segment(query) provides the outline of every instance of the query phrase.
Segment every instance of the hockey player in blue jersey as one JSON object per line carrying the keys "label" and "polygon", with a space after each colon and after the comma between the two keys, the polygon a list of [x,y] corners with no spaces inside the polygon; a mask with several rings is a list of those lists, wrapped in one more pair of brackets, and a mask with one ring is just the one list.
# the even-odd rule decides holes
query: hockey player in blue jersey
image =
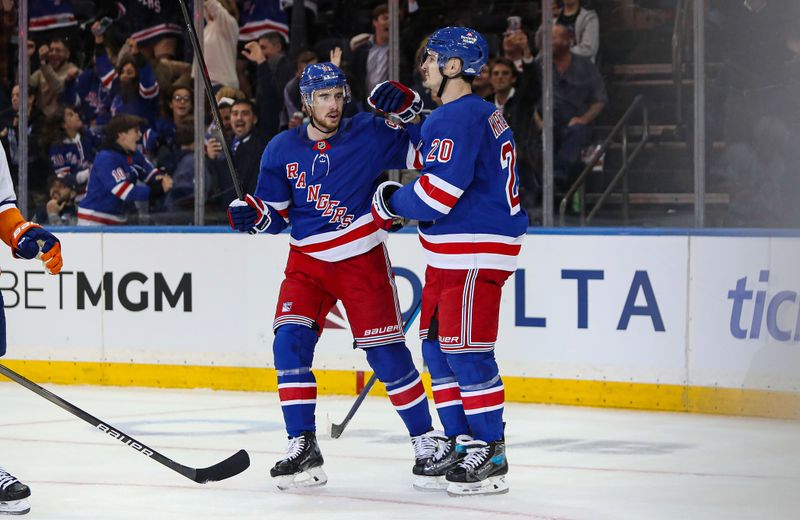
{"label": "hockey player in blue jersey", "polygon": [[[280,488],[321,485],[327,480],[315,434],[316,381],[311,368],[314,350],[329,311],[339,299],[345,307],[356,348],[363,350],[371,367],[386,387],[391,401],[407,428],[415,454],[414,472],[419,472],[440,446],[431,434],[431,418],[420,377],[404,342],[403,327],[391,265],[383,243],[388,233],[376,227],[370,214],[371,200],[379,175],[386,169],[419,166],[419,158],[406,129],[370,113],[361,113],[349,119],[342,119],[343,106],[350,94],[343,72],[330,62],[307,65],[302,74],[299,87],[309,123],[280,133],[270,141],[263,153],[256,192],[229,204],[229,217],[232,228],[248,233],[278,233],[291,223],[290,251],[275,313],[273,349],[280,401],[289,439],[287,456],[275,464],[270,473]],[[413,119],[422,107],[418,96],[406,103],[404,119]]]}
{"label": "hockey player in blue jersey", "polygon": [[[399,217],[420,220],[419,236],[428,261],[420,326],[423,355],[431,375],[434,398],[445,431],[447,445],[422,471],[429,479],[417,479],[417,488],[445,488],[453,495],[494,494],[507,492],[503,418],[504,390],[493,352],[498,330],[498,319],[502,285],[514,270],[528,221],[519,200],[515,145],[511,129],[494,105],[471,93],[471,83],[485,65],[490,51],[482,35],[473,29],[450,27],[437,30],[429,39],[421,67],[425,86],[438,94],[444,104],[432,112],[422,126],[423,175],[405,187],[389,181],[380,185],[373,200],[373,213],[379,227],[388,228]],[[395,113],[409,94],[408,88],[396,83],[393,91],[375,88],[369,104],[387,113]]]}

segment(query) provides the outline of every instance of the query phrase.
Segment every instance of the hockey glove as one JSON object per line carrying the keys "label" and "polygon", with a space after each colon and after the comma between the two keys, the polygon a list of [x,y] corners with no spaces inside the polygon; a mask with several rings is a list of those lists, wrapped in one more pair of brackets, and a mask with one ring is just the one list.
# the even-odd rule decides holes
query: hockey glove
{"label": "hockey glove", "polygon": [[403,227],[405,222],[403,218],[393,213],[389,204],[389,200],[396,191],[403,187],[402,184],[392,181],[386,181],[379,185],[373,197],[371,209],[371,213],[376,226],[380,229],[393,232],[397,231]]}
{"label": "hockey glove", "polygon": [[228,211],[229,222],[232,229],[251,234],[255,234],[265,231],[271,222],[271,217],[269,207],[260,198],[246,193],[244,201],[236,199],[229,204]]}
{"label": "hockey glove", "polygon": [[381,112],[394,115],[400,119],[403,123],[410,123],[419,114],[423,107],[423,103],[419,94],[415,91],[396,81],[385,81],[375,86],[372,91],[368,99],[368,104],[373,108]]}
{"label": "hockey glove", "polygon": [[18,258],[31,259],[36,258],[42,261],[47,272],[51,274],[58,274],[63,265],[60,242],[54,235],[37,224],[30,222],[23,222],[14,229],[11,242],[13,256]]}

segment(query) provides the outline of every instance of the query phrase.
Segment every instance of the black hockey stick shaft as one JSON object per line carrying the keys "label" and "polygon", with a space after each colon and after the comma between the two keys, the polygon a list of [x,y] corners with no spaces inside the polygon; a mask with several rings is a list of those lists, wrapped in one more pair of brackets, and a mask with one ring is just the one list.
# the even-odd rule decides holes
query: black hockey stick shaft
{"label": "black hockey stick shaft", "polygon": [[[344,430],[359,408],[374,384],[377,380],[377,376],[374,372],[357,397],[354,403],[341,424],[331,424],[331,437],[335,439],[340,437]],[[411,315],[404,325],[403,330],[404,336],[421,310],[422,300],[420,299],[415,306]]]}
{"label": "black hockey stick shaft", "polygon": [[[197,69],[200,70],[214,123],[221,134],[223,130],[220,111],[213,93],[211,82],[202,50],[188,9],[185,0],[179,0],[179,2],[189,36],[194,52],[197,64]],[[234,188],[237,196],[240,200],[244,200],[244,194],[239,176],[235,168],[230,150],[224,137],[220,144],[227,163]]]}
{"label": "black hockey stick shaft", "polygon": [[144,455],[198,483],[203,483],[223,480],[236,475],[248,468],[250,463],[249,456],[245,450],[241,450],[225,460],[207,468],[193,468],[182,465],[165,456],[107,423],[97,418],[71,403],[45,389],[21,375],[0,363],[0,373],[88,423],[100,431],[116,439]]}

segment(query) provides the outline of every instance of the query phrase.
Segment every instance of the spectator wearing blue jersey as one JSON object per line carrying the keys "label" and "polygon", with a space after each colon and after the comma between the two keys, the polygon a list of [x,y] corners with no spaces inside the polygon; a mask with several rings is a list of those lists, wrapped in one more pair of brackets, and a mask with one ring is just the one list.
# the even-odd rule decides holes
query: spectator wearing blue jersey
{"label": "spectator wearing blue jersey", "polygon": [[141,118],[127,114],[121,114],[113,117],[107,126],[103,148],[96,156],[90,175],[87,191],[78,211],[78,225],[87,226],[126,224],[128,213],[133,213],[135,203],[142,203],[135,206],[140,213],[148,209],[147,205],[153,190],[164,192],[168,192],[173,184],[171,178],[161,172],[150,163],[138,149],[138,143],[142,134],[140,129],[144,122]]}
{"label": "spectator wearing blue jersey", "polygon": [[[441,441],[447,443],[424,468],[416,486],[422,489],[446,489],[450,495],[498,494],[508,492],[503,419],[504,389],[494,354],[503,284],[516,269],[516,262],[529,220],[520,203],[514,135],[500,109],[472,93],[471,83],[486,64],[490,50],[483,36],[472,28],[450,27],[434,31],[427,45],[422,68],[425,86],[436,92],[443,102],[424,122],[421,129],[422,175],[406,187],[389,181],[380,185],[373,199],[373,215],[378,226],[387,230],[399,216],[418,220],[420,241],[425,251],[428,265],[423,289],[420,334],[423,341],[422,353],[431,375],[433,396],[445,431]],[[401,87],[396,94],[372,95],[369,103],[384,112],[394,114],[405,96]]]}
{"label": "spectator wearing blue jersey", "polygon": [[111,57],[111,45],[106,45],[106,39],[104,34],[99,32],[99,22],[95,22],[92,27],[95,44],[95,52],[92,65],[86,69],[75,78],[68,76],[65,82],[61,100],[64,105],[73,105],[79,108],[81,117],[88,127],[99,135],[111,116],[111,105],[115,95],[114,87],[118,87],[116,80],[118,76]]}
{"label": "spectator wearing blue jersey", "polygon": [[[65,107],[46,119],[41,138],[42,149],[48,149],[52,170],[58,178],[62,179],[65,184],[80,192],[84,191],[95,156],[95,152],[100,140],[91,132],[83,131],[84,126],[76,107]],[[31,172],[34,178],[38,172]]]}
{"label": "spectator wearing blue jersey", "polygon": [[136,41],[129,38],[127,42],[130,54],[118,58],[117,69],[119,89],[112,102],[111,111],[112,115],[123,114],[134,115],[145,120],[149,125],[153,125],[158,114],[158,103],[160,88],[154,72],[150,64],[139,51]]}

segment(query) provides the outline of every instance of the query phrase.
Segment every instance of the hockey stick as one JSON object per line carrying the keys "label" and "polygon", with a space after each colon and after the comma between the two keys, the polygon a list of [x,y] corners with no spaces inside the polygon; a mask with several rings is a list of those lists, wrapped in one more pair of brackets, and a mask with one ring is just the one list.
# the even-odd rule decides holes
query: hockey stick
{"label": "hockey stick", "polygon": [[[186,26],[195,55],[198,67],[202,75],[206,95],[208,99],[213,119],[217,129],[222,133],[223,127],[221,121],[221,116],[217,102],[214,96],[210,79],[203,53],[190,15],[186,5],[185,0],[179,0],[179,2]],[[236,171],[228,145],[224,138],[220,144],[227,163],[234,188],[237,196],[240,200],[244,200],[244,194],[239,176]]]}
{"label": "hockey stick", "polygon": [[200,484],[223,480],[236,475],[242,472],[249,467],[250,463],[249,455],[245,450],[241,450],[223,461],[205,468],[193,468],[182,465],[163,455],[112,426],[59,397],[0,363],[0,373],[90,424],[102,432],[116,439],[144,455],[153,459],[165,466]]}
{"label": "hockey stick", "polygon": [[[342,434],[346,427],[357,411],[374,384],[377,380],[377,376],[374,372],[357,397],[354,403],[344,419],[340,424],[331,423],[330,428],[330,434],[333,439],[339,438]],[[404,325],[403,330],[404,335],[405,335],[421,310],[422,299],[419,300],[414,308],[411,315]]]}

